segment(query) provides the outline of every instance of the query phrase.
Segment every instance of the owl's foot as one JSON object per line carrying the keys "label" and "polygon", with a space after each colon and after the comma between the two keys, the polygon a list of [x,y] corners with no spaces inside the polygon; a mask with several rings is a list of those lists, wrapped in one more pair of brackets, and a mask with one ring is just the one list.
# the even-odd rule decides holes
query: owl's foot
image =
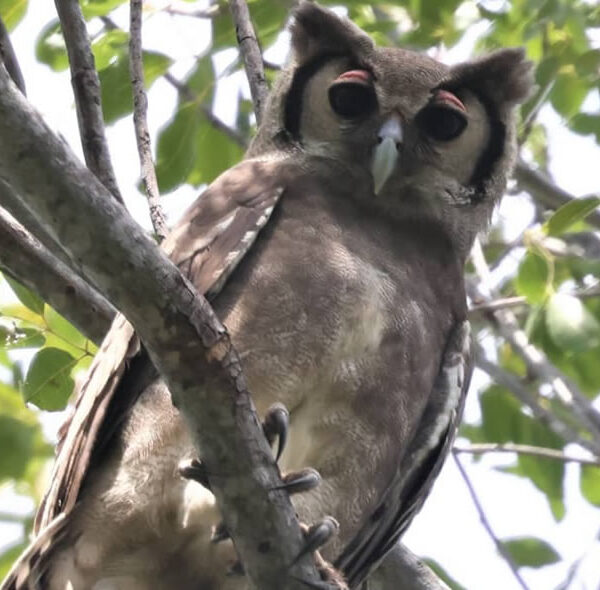
{"label": "owl's foot", "polygon": [[327,516],[322,521],[309,527],[301,523],[301,527],[305,536],[305,544],[298,556],[296,560],[310,552],[314,552],[317,568],[321,577],[321,581],[317,582],[302,580],[298,580],[308,587],[320,590],[349,590],[347,585],[341,573],[322,557],[318,549],[324,545],[332,538],[339,528],[339,524],[333,517]]}
{"label": "owl's foot", "polygon": [[186,479],[190,479],[199,483],[209,491],[212,491],[211,488],[205,464],[201,461],[197,459],[188,459],[180,462],[178,469],[180,476]]}
{"label": "owl's foot", "polygon": [[262,424],[264,434],[271,447],[277,437],[278,441],[278,446],[276,456],[276,461],[278,462],[286,445],[289,428],[289,413],[282,403],[276,403],[268,409]]}
{"label": "owl's foot", "polygon": [[286,490],[290,495],[308,491],[318,486],[321,481],[321,476],[314,468],[306,468],[296,472],[291,472],[282,476],[282,484],[274,487],[273,490]]}

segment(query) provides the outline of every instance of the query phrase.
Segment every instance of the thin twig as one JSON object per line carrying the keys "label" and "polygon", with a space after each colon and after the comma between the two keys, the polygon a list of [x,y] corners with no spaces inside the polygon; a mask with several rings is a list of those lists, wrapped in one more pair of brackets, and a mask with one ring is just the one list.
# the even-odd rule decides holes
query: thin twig
{"label": "thin twig", "polygon": [[[531,374],[550,384],[561,403],[572,412],[593,437],[593,444],[600,450],[600,415],[591,404],[584,394],[560,371],[548,360],[543,352],[531,344],[525,332],[521,329],[515,316],[509,309],[499,309],[488,314],[487,316],[491,324],[497,331],[510,345],[516,354],[522,358]],[[481,280],[479,287],[482,292],[489,297],[493,296],[490,287],[490,272],[480,242],[476,239],[471,255],[475,269]]]}
{"label": "thin twig", "polygon": [[[560,188],[544,175],[540,172],[533,169],[523,161],[519,160],[515,168],[514,175],[520,187],[531,194],[535,200],[550,208],[555,209],[567,203],[577,199],[577,197]],[[586,217],[586,222],[600,230],[600,211],[594,211]]]}
{"label": "thin twig", "polygon": [[133,93],[134,110],[133,115],[136,139],[141,167],[142,176],[146,191],[152,224],[159,243],[163,241],[168,233],[168,227],[165,216],[160,203],[160,195],[152,155],[150,135],[147,122],[147,111],[148,101],[144,86],[144,78],[141,33],[142,25],[141,15],[142,11],[142,0],[130,0],[130,40],[129,44],[130,56],[130,71]]}
{"label": "thin twig", "polygon": [[112,165],[105,132],[101,100],[100,84],[88,35],[85,21],[78,0],[54,0],[57,10],[68,54],[72,85],[76,104],[78,124],[86,164],[107,188],[114,198],[123,203]]}
{"label": "thin twig", "polygon": [[481,523],[496,547],[501,556],[502,556],[511,570],[515,578],[523,590],[530,590],[518,571],[518,567],[502,543],[495,534],[483,509],[482,505],[463,465],[457,455],[453,452],[452,456],[465,483],[477,512]]}
{"label": "thin twig", "polygon": [[0,15],[0,59],[4,64],[12,80],[23,94],[26,95],[26,90],[24,78],[23,76],[7,30]]}
{"label": "thin twig", "polygon": [[534,456],[564,462],[576,462],[585,465],[600,467],[600,459],[596,458],[593,459],[569,455],[559,450],[555,449],[522,444],[506,443],[501,444],[497,443],[478,443],[467,446],[455,445],[452,452],[459,454],[476,454],[499,453],[514,453],[522,455]]}
{"label": "thin twig", "polygon": [[[496,311],[502,309],[512,308],[527,305],[527,298],[524,296],[514,296],[490,300],[492,301],[479,302],[472,304],[469,309],[469,315],[471,316],[482,313],[487,313]],[[581,299],[587,299],[600,296],[600,288],[597,286],[571,292],[570,295]]]}
{"label": "thin twig", "polygon": [[201,19],[212,19],[221,14],[222,8],[220,4],[214,4],[205,9],[188,10],[180,8],[176,8],[170,5],[162,9],[166,13],[171,15],[180,16],[193,17]]}
{"label": "thin twig", "polygon": [[[81,332],[97,344],[103,339],[116,312],[110,303],[83,279],[53,255],[17,221],[0,208],[0,268],[19,282],[42,296],[43,299],[78,328]],[[3,192],[0,186],[0,197]]]}
{"label": "thin twig", "polygon": [[510,391],[525,405],[530,408],[535,416],[551,430],[566,441],[576,443],[596,456],[600,453],[600,449],[596,443],[581,436],[578,431],[568,424],[559,419],[554,413],[545,408],[516,375],[508,372],[486,358],[482,350],[478,346],[476,357],[476,366],[486,373],[497,383]]}
{"label": "thin twig", "polygon": [[[200,109],[205,117],[212,126],[226,135],[244,150],[248,148],[248,141],[235,129],[229,126],[215,116],[212,112],[210,108],[205,105],[200,105]],[[185,100],[190,101],[195,100],[196,96],[189,86],[178,80],[171,74],[167,72],[164,75],[165,80],[175,88],[176,88]]]}
{"label": "thin twig", "polygon": [[264,72],[262,53],[250,17],[249,11],[245,0],[229,0],[229,5],[236,30],[236,36],[250,88],[257,124],[260,125],[269,90]]}

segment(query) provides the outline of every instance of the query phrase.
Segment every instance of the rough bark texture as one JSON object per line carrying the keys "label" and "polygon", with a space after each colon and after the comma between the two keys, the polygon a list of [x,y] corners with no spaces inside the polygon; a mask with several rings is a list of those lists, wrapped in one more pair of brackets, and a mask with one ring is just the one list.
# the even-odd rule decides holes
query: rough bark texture
{"label": "rough bark texture", "polygon": [[108,199],[105,187],[76,158],[65,143],[55,136],[10,80],[5,68],[0,65],[0,175],[44,221],[55,238],[67,248],[76,266],[81,267],[110,300],[131,320],[168,385],[193,434],[209,471],[224,476],[211,479],[216,498],[252,583],[261,590],[306,589],[305,585],[294,579],[317,581],[319,576],[309,555],[292,565],[304,542],[287,493],[273,490],[280,482],[277,469],[255,413],[237,357],[227,333],[206,302],[114,199]]}
{"label": "rough bark texture", "polygon": [[104,129],[99,78],[96,70],[85,21],[78,0],[55,0],[57,10],[68,53],[72,84],[77,110],[78,121],[83,150],[87,166],[95,174],[118,201],[123,202],[116,180],[112,166]]}
{"label": "rough bark texture", "polygon": [[[112,305],[79,276],[75,274],[62,262],[55,257],[19,223],[0,208],[0,268],[22,284],[38,294],[55,309],[76,326],[78,330],[97,344],[103,339],[116,312]],[[3,190],[0,185],[0,197]]]}

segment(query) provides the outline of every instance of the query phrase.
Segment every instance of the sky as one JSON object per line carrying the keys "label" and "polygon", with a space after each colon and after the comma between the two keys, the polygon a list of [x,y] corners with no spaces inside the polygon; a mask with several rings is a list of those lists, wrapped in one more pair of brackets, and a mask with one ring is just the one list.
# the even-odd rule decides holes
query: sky
{"label": "sky", "polygon": [[[600,544],[596,540],[600,527],[600,512],[582,499],[578,487],[578,465],[567,465],[566,490],[567,515],[561,523],[555,523],[545,499],[528,481],[500,473],[497,469],[514,461],[509,455],[486,455],[478,462],[463,454],[462,459],[495,532],[499,538],[532,535],[548,540],[563,557],[562,563],[537,570],[523,569],[522,574],[531,590],[547,590],[556,587],[566,577],[568,566],[583,555],[583,561],[570,588],[574,590],[600,590]],[[403,540],[417,554],[434,558],[469,590],[511,590],[519,587],[504,561],[498,557],[492,542],[484,530],[453,460],[448,460],[430,498]],[[11,36],[27,83],[28,97],[55,130],[61,133],[80,157],[81,152],[68,71],[58,76],[35,60],[33,41],[41,29],[54,15],[54,4],[46,0],[31,0],[28,15]],[[573,136],[549,107],[541,115],[549,127],[551,170],[559,185],[577,195],[599,191],[600,181],[594,172],[600,160],[600,148],[589,138]],[[156,14],[145,18],[144,39],[146,48],[162,51],[178,61],[170,71],[181,78],[209,43],[210,28],[208,23],[195,19],[175,18]],[[131,118],[127,116],[108,129],[107,135],[118,180],[131,214],[148,229],[149,221],[145,197],[136,190],[139,168]],[[160,79],[149,94],[149,121],[151,133],[155,134],[169,119],[176,101],[175,90]],[[507,236],[511,239],[518,237],[531,218],[531,207],[520,197],[506,197],[497,214],[504,220]],[[227,123],[235,122],[235,111],[231,98],[241,91],[247,93],[244,75],[239,73],[221,80],[215,98],[216,113]],[[172,222],[197,195],[198,190],[184,187],[162,198]],[[0,490],[0,512],[31,510],[29,503],[18,499],[9,489]],[[475,28],[464,44],[443,55],[443,60],[451,63],[467,58],[478,32]],[[19,526],[0,526],[0,546],[14,542],[21,533]],[[270,61],[283,61],[288,36],[284,34],[267,56]],[[468,421],[476,420],[479,414],[476,396],[470,395],[466,412]],[[61,419],[59,415],[43,419],[46,431],[53,437]],[[222,71],[236,53],[231,50],[216,61],[217,70]],[[127,26],[127,10],[119,10],[116,19],[119,25]],[[171,3],[155,1],[152,5],[161,6]],[[475,379],[483,384],[483,377],[479,374]]]}

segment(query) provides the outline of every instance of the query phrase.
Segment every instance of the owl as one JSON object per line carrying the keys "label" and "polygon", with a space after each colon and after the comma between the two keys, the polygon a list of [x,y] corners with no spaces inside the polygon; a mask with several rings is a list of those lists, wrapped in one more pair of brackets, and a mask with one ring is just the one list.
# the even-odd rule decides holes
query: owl
{"label": "owl", "polygon": [[[424,501],[454,437],[470,376],[469,345],[463,267],[477,233],[484,229],[505,187],[515,155],[514,109],[529,94],[531,69],[520,49],[505,49],[450,68],[424,55],[398,48],[376,47],[368,35],[347,20],[308,1],[296,9],[291,27],[292,56],[273,88],[261,125],[243,161],[220,176],[190,208],[163,246],[199,291],[209,298],[235,344],[259,414],[274,418],[268,408],[286,406],[289,417],[279,464],[283,473],[299,473],[309,465],[320,473],[320,484],[291,497],[300,520],[308,525],[331,515],[339,524],[338,532],[321,551],[350,588],[359,588],[396,543]],[[208,484],[177,477],[179,463],[195,459],[195,448],[167,390],[128,323],[117,317],[95,360],[61,440],[51,482],[36,518],[37,538],[5,582],[4,589],[44,587],[50,590],[157,590],[176,588],[240,590],[248,585],[243,575],[227,575],[236,557],[233,543],[218,526],[219,544],[210,541],[220,517]]]}

